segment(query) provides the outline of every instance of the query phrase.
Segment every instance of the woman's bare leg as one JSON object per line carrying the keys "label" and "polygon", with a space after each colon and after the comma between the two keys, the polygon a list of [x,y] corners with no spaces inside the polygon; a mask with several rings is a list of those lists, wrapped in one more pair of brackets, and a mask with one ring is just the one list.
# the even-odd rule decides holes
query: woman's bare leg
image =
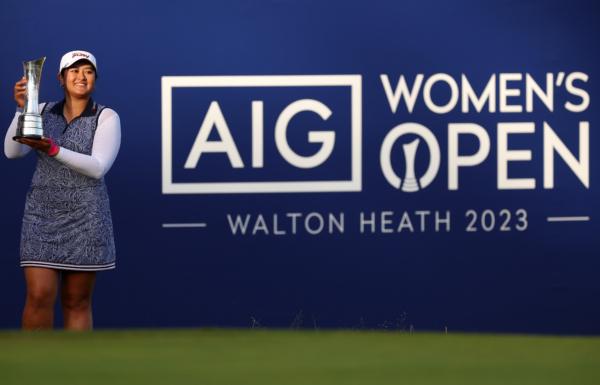
{"label": "woman's bare leg", "polygon": [[27,291],[27,296],[22,318],[22,329],[27,330],[50,329],[53,327],[54,315],[54,306],[56,299],[59,279],[59,275],[58,271],[52,269],[37,267],[25,267],[24,269]]}
{"label": "woman's bare leg", "polygon": [[90,330],[93,328],[92,305],[92,297],[96,276],[96,272],[87,272],[65,271],[62,275],[61,300],[63,312],[64,324],[65,329],[72,330]]}

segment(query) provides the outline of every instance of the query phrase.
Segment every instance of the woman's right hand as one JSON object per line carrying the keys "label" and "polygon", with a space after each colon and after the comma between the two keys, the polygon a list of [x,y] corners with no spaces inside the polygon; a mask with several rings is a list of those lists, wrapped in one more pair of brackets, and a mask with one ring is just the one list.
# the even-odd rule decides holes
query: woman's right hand
{"label": "woman's right hand", "polygon": [[14,90],[14,99],[16,102],[19,108],[24,108],[25,104],[25,100],[27,92],[26,85],[27,81],[25,77],[22,77],[20,80],[15,83]]}

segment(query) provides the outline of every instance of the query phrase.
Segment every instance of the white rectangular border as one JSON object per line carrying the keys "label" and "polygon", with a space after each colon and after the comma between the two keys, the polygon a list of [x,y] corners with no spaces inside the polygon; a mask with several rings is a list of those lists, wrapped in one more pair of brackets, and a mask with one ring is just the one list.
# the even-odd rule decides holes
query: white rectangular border
{"label": "white rectangular border", "polygon": [[[262,75],[258,76],[162,76],[161,81],[162,128],[162,194],[249,193],[283,193],[306,192],[352,192],[361,191],[362,187],[362,75]],[[173,183],[172,176],[172,89],[176,87],[301,87],[303,86],[315,87],[326,86],[349,86],[351,90],[351,145],[352,167],[350,180],[330,181],[243,182],[229,182]]]}

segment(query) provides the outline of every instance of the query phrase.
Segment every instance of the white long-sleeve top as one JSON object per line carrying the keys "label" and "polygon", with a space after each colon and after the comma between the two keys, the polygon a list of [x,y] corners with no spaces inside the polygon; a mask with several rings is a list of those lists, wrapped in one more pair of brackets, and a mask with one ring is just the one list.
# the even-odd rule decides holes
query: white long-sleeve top
{"label": "white long-sleeve top", "polygon": [[[75,171],[92,178],[100,179],[108,172],[115,160],[120,147],[121,137],[120,119],[117,113],[113,110],[109,108],[105,108],[101,113],[99,117],[93,142],[92,151],[90,155],[83,154],[61,147],[59,152],[54,158]],[[5,136],[4,147],[4,151],[7,158],[12,159],[23,157],[29,153],[32,148],[28,146],[17,142],[12,139],[16,134],[18,119],[22,112],[17,110]],[[40,104],[40,111],[43,110],[44,104]]]}

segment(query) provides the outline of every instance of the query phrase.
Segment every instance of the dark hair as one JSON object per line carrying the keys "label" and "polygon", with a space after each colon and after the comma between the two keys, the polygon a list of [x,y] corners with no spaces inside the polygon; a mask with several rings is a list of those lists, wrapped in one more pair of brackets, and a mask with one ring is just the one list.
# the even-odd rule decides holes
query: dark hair
{"label": "dark hair", "polygon": [[69,66],[64,68],[60,71],[60,75],[64,78],[64,72],[69,69],[76,67],[78,67],[84,64],[88,64],[91,65],[94,71],[95,76],[96,80],[98,78],[98,74],[95,67],[92,62],[86,59],[80,59],[75,62]]}

